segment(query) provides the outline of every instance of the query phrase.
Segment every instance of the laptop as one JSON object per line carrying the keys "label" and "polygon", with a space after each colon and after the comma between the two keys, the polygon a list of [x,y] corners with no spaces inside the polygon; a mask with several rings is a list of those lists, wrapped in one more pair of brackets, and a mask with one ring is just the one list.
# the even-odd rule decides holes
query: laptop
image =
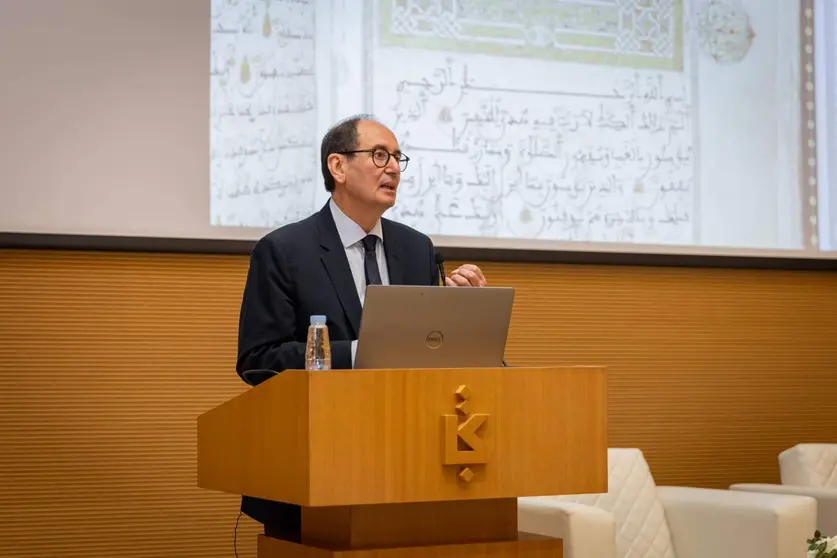
{"label": "laptop", "polygon": [[372,285],[367,288],[362,314],[354,367],[358,369],[476,367],[502,367],[514,298],[514,289],[509,287],[483,287],[479,288],[432,286],[392,286]]}

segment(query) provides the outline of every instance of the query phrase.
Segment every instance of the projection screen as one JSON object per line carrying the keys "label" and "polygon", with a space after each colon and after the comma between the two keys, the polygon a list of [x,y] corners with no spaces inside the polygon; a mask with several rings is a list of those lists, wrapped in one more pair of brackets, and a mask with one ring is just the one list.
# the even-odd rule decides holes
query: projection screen
{"label": "projection screen", "polygon": [[827,0],[471,0],[73,0],[0,0],[0,123],[0,232],[169,238],[256,240],[271,229],[314,213],[329,199],[320,175],[319,142],[329,126],[356,113],[371,114],[394,131],[411,162],[402,175],[396,206],[385,215],[429,234],[439,246],[527,249],[770,255],[837,258],[837,6]]}

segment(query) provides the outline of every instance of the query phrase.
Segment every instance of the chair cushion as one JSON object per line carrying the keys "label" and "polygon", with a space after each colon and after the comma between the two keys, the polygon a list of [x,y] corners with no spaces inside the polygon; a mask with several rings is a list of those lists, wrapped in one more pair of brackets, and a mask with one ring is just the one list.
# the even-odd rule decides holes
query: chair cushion
{"label": "chair cushion", "polygon": [[779,461],[782,485],[798,485],[831,488],[837,488],[837,444],[799,444],[779,454]]}
{"label": "chair cushion", "polygon": [[656,485],[641,450],[635,449],[608,449],[608,493],[604,494],[565,496],[556,497],[557,500],[576,502],[600,508],[612,513],[616,526],[616,548],[618,558],[675,558],[671,536],[662,505],[657,496]]}

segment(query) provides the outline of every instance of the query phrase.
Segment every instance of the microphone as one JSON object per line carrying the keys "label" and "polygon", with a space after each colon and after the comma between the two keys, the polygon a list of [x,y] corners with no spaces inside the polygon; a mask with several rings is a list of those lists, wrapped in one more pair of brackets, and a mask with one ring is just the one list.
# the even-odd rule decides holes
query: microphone
{"label": "microphone", "polygon": [[446,276],[444,268],[444,257],[440,253],[436,253],[435,258],[438,269],[441,276],[441,286],[445,286],[446,282],[445,280]]}
{"label": "microphone", "polygon": [[[441,278],[441,285],[446,287],[445,276],[446,278],[444,267],[444,258],[441,254],[437,253],[435,255],[435,260],[438,267]],[[508,363],[503,359],[501,361],[503,367],[509,367]]]}

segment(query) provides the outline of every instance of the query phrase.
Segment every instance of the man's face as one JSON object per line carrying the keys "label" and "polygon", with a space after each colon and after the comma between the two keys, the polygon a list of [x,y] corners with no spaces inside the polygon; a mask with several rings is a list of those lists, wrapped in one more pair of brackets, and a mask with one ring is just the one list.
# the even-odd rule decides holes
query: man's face
{"label": "man's face", "polygon": [[[336,188],[344,188],[346,194],[355,199],[365,206],[374,207],[382,213],[394,205],[401,175],[398,159],[400,155],[400,149],[394,134],[386,127],[376,122],[362,121],[357,124],[357,150],[380,150],[376,153],[364,152],[345,157],[339,166],[341,176],[335,177],[337,184]],[[387,157],[385,152],[396,155],[384,163]]]}

